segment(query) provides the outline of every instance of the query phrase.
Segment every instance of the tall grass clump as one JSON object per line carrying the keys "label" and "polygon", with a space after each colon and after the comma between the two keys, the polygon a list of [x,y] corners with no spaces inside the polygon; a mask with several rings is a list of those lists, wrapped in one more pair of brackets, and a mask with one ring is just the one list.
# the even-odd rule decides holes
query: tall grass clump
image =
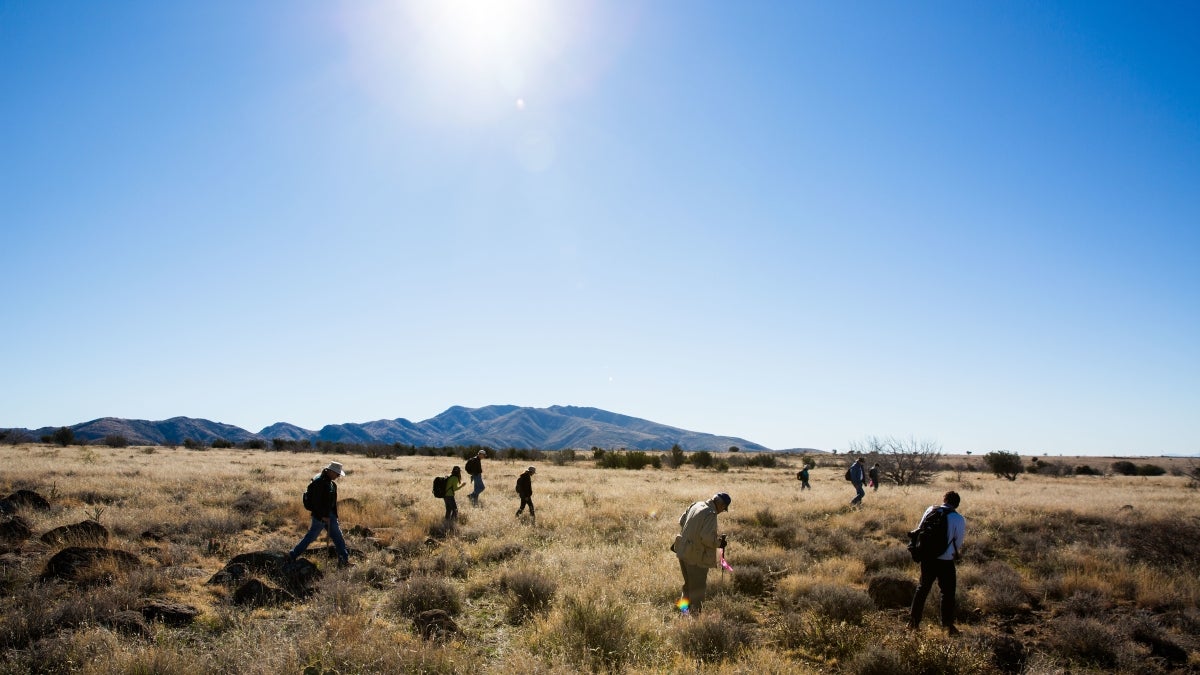
{"label": "tall grass clump", "polygon": [[459,592],[451,583],[440,577],[425,575],[416,575],[401,584],[393,594],[390,604],[392,609],[401,615],[413,619],[425,611],[439,609],[454,617],[461,611],[462,602]]}
{"label": "tall grass clump", "polygon": [[742,623],[713,614],[703,614],[678,623],[675,632],[676,641],[682,653],[691,658],[701,662],[714,663],[730,658],[734,658],[744,649],[751,645],[753,636],[751,629]]}
{"label": "tall grass clump", "polygon": [[534,616],[549,609],[557,590],[557,584],[552,578],[539,572],[528,570],[521,570],[504,574],[500,581],[500,590],[506,594],[508,601],[506,617],[509,623],[516,625],[522,624]]}
{"label": "tall grass clump", "polygon": [[605,595],[592,599],[572,595],[564,600],[557,636],[562,642],[560,646],[576,664],[592,670],[619,671],[631,657],[632,648],[639,640],[626,607],[610,601]]}

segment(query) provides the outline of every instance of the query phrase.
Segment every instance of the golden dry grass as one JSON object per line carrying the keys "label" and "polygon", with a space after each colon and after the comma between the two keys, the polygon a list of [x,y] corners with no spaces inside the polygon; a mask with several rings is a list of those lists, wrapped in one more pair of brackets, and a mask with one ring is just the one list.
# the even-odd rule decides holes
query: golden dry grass
{"label": "golden dry grass", "polygon": [[[271,673],[334,670],[338,672],[577,672],[581,669],[635,672],[1014,672],[1004,657],[1017,639],[1025,672],[1154,672],[1171,666],[1196,667],[1199,590],[1193,543],[1173,549],[1172,535],[1200,535],[1200,509],[1194,482],[1185,477],[1021,476],[1015,483],[972,471],[941,472],[931,485],[870,491],[861,509],[847,506],[852,493],[836,466],[813,470],[811,491],[799,493],[794,468],[600,470],[590,461],[539,464],[534,482],[537,524],[515,517],[514,480],[528,462],[487,461],[482,508],[472,508],[460,492],[461,527],[449,537],[432,537],[442,518],[442,502],[430,495],[430,480],[457,462],[443,457],[370,458],[262,451],[0,445],[0,493],[32,488],[53,502],[50,512],[21,510],[35,536],[3,556],[0,639],[6,658],[0,672],[202,672]],[[298,499],[309,478],[330,459],[344,462],[349,474],[339,481],[342,529],[371,528],[373,539],[347,534],[358,565],[342,571],[314,556],[326,573],[317,593],[302,602],[250,610],[232,604],[228,588],[204,583],[235,554],[263,550],[286,551],[303,535],[308,518]],[[968,527],[967,554],[959,570],[960,617],[966,637],[950,641],[931,627],[915,634],[902,631],[904,610],[875,610],[864,591],[875,576],[917,576],[902,543],[920,514],[947,489],[959,490]],[[721,517],[735,574],[711,572],[709,613],[700,621],[681,619],[673,607],[680,585],[677,562],[667,549],[685,507],[718,491],[733,495],[732,509]],[[59,548],[36,541],[41,532],[95,517],[114,534],[110,546],[138,554],[145,570],[104,570],[111,582],[79,587],[35,583],[43,564]],[[187,627],[153,626],[150,639],[113,630],[110,618],[148,598],[185,602],[200,609],[198,621]],[[427,642],[414,632],[405,600],[416,592],[457,599],[458,637]],[[1138,625],[1186,653],[1183,664],[1132,638]],[[1092,658],[1080,646],[1106,639],[1113,652]],[[521,607],[538,592],[551,596],[546,606]]]}

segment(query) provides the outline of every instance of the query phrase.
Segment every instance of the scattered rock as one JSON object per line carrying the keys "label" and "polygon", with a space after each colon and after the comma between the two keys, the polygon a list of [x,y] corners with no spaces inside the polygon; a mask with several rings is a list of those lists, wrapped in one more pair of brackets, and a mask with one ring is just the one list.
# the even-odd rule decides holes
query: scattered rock
{"label": "scattered rock", "polygon": [[18,515],[9,515],[5,516],[0,516],[0,542],[10,545],[20,544],[32,536],[32,531],[27,521],[22,517]]}
{"label": "scattered rock", "polygon": [[6,497],[3,501],[13,505],[29,508],[36,510],[50,510],[50,505],[48,500],[32,490],[21,489]]}
{"label": "scattered rock", "polygon": [[143,638],[149,638],[152,634],[150,627],[141,613],[130,610],[125,610],[114,614],[103,621],[104,625],[120,633],[131,636]]}
{"label": "scattered rock", "polygon": [[98,522],[90,519],[75,524],[65,525],[55,528],[42,535],[41,541],[49,544],[56,545],[68,542],[76,542],[85,541],[107,543],[109,536],[109,530]]}
{"label": "scattered rock", "polygon": [[369,528],[360,524],[356,524],[345,533],[347,534],[360,537],[373,537],[375,533]]}
{"label": "scattered rock", "polygon": [[878,609],[893,609],[910,607],[916,590],[916,583],[910,579],[894,576],[878,576],[871,579],[868,586],[867,593]]}
{"label": "scattered rock", "polygon": [[420,613],[413,621],[420,635],[425,639],[431,639],[444,640],[458,633],[459,629],[455,621],[444,609],[431,609]]}
{"label": "scattered rock", "polygon": [[240,585],[233,594],[233,602],[238,605],[246,605],[256,607],[276,605],[297,600],[294,596],[282,589],[272,587],[256,579],[249,579]]}
{"label": "scattered rock", "polygon": [[190,605],[159,600],[148,600],[140,608],[141,615],[148,621],[158,621],[168,625],[177,627],[190,625],[200,613],[198,609]]}
{"label": "scattered rock", "polygon": [[224,568],[212,576],[207,583],[212,584],[229,584],[242,583],[257,574],[264,575],[279,584],[291,594],[302,597],[311,594],[313,585],[323,575],[316,565],[302,557],[293,561],[285,553],[266,551],[239,554],[231,559]]}
{"label": "scattered rock", "polygon": [[166,526],[162,524],[152,526],[141,533],[140,538],[147,539],[154,541],[162,541],[168,538],[168,530]]}
{"label": "scattered rock", "polygon": [[55,579],[74,581],[80,580],[91,570],[98,565],[111,564],[119,568],[141,567],[142,563],[139,558],[133,554],[121,550],[98,547],[87,547],[71,546],[56,553],[47,563],[40,577],[43,581]]}

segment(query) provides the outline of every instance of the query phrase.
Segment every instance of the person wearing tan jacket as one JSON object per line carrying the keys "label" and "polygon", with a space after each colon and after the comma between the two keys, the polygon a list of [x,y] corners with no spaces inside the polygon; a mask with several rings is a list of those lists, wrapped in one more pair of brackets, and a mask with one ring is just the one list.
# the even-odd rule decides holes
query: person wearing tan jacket
{"label": "person wearing tan jacket", "polygon": [[710,499],[692,504],[680,517],[679,522],[681,530],[672,547],[679,561],[684,583],[678,606],[684,613],[697,614],[701,612],[704,603],[708,569],[718,567],[717,550],[725,547],[725,536],[718,534],[717,515],[729,509],[731,497],[725,493],[718,493]]}

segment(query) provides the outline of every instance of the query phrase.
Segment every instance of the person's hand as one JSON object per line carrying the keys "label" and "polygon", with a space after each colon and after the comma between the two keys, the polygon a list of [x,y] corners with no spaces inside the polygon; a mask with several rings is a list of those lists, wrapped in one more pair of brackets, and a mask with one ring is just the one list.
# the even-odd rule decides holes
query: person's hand
{"label": "person's hand", "polygon": [[718,548],[722,549],[726,548],[727,542],[727,537],[724,533],[718,536]]}

